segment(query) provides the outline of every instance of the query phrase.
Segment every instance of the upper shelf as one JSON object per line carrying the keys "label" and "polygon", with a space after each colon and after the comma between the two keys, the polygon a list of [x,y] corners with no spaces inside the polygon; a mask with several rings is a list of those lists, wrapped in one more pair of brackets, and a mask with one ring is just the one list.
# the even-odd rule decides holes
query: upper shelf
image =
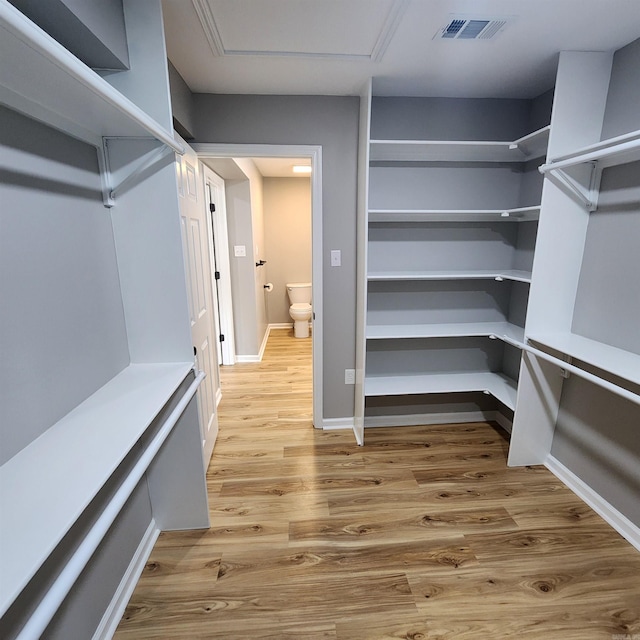
{"label": "upper shelf", "polygon": [[0,103],[97,147],[101,146],[103,137],[153,137],[181,154],[184,150],[171,133],[92,70],[5,0],[0,1]]}
{"label": "upper shelf", "polygon": [[428,210],[430,209],[416,210],[406,209],[402,210],[380,209],[369,209],[368,219],[370,223],[405,222],[516,222],[539,220],[540,205],[536,206],[505,209],[452,210],[448,209]]}
{"label": "upper shelf", "polygon": [[0,511],[2,518],[0,534],[0,615],[2,615],[41,566],[152,422],[188,374],[194,363],[131,364],[2,466],[0,470]]}
{"label": "upper shelf", "polygon": [[546,155],[550,126],[547,126],[528,135],[513,141],[491,141],[387,140],[370,140],[370,161],[410,161],[417,162],[422,161],[497,162],[522,162]]}
{"label": "upper shelf", "polygon": [[640,160],[640,129],[629,133],[602,141],[579,149],[572,153],[556,157],[540,167],[541,172],[568,168],[590,162],[597,162],[600,168],[607,168]]}
{"label": "upper shelf", "polygon": [[373,271],[368,273],[367,278],[370,281],[409,281],[432,280],[463,280],[476,279],[485,280],[489,279],[501,281],[507,280],[531,283],[531,272],[519,270],[508,269],[506,270],[480,270],[454,271],[450,270],[446,271]]}

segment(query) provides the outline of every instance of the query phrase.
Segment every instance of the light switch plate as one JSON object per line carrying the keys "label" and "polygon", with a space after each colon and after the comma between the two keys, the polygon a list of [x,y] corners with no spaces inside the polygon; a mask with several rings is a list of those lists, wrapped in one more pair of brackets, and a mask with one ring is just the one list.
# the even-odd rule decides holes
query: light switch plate
{"label": "light switch plate", "polygon": [[339,250],[331,250],[331,266],[333,267],[337,267],[341,266],[341,251]]}
{"label": "light switch plate", "polygon": [[246,257],[246,246],[244,245],[235,245],[234,248],[234,256],[237,257]]}

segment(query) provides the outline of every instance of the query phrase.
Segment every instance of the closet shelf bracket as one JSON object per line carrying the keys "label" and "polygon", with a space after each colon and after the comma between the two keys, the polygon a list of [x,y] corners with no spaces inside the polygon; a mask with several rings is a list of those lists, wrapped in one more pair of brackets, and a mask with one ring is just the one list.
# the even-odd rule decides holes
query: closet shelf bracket
{"label": "closet shelf bracket", "polygon": [[110,141],[115,140],[143,140],[148,141],[152,139],[148,138],[129,138],[103,137],[102,141],[102,145],[98,150],[98,158],[102,184],[103,198],[104,206],[108,208],[115,206],[116,202],[116,196],[120,193],[127,190],[143,173],[155,164],[162,160],[166,154],[173,152],[180,153],[173,147],[161,142],[157,148],[144,156],[141,162],[131,169],[114,185],[114,175],[111,168],[109,146]]}
{"label": "closet shelf bracket", "polygon": [[596,160],[588,163],[590,169],[587,187],[567,173],[563,168],[557,168],[552,165],[544,165],[539,168],[540,172],[548,177],[552,182],[578,200],[589,212],[593,212],[597,210],[600,184],[602,173],[602,169]]}

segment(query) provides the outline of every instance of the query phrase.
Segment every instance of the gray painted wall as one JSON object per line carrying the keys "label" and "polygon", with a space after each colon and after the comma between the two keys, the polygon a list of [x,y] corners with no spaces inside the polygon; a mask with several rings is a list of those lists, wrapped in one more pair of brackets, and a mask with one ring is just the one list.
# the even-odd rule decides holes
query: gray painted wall
{"label": "gray painted wall", "polygon": [[8,0],[16,7],[86,64],[95,69],[127,69],[129,65],[128,48],[123,9],[123,0],[46,0]]}
{"label": "gray painted wall", "polygon": [[263,182],[264,189],[265,237],[266,254],[268,262],[266,266],[267,279],[274,284],[274,290],[266,296],[268,323],[292,323],[289,313],[290,303],[286,288],[287,282],[311,282],[311,195],[310,180],[306,178],[265,178]]}
{"label": "gray painted wall", "polygon": [[[314,293],[322,296],[324,313],[323,378],[324,418],[353,417],[354,409],[353,386],[344,385],[344,369],[355,367],[355,313],[356,287],[355,264],[357,149],[358,135],[359,99],[354,97],[308,96],[251,96],[194,94],[195,139],[199,142],[322,145],[323,155],[323,291]],[[342,249],[342,268],[330,268],[330,249]]]}
{"label": "gray painted wall", "polygon": [[1,463],[6,461],[130,363],[111,219],[102,202],[95,149],[6,109],[0,108],[0,201],[0,298],[2,302],[0,340],[0,387],[2,394],[0,427]]}
{"label": "gray painted wall", "polygon": [[413,98],[374,97],[372,100],[371,139],[461,140],[514,140],[530,132],[531,100],[501,99],[414,98]]}
{"label": "gray painted wall", "polygon": [[[250,189],[248,180],[240,181],[227,181],[225,185],[230,256],[231,281],[234,321],[236,355],[253,355],[257,354],[259,346],[256,342],[254,329],[257,322],[253,294],[254,263],[251,249],[253,241],[251,221]],[[234,257],[234,247],[237,245],[245,246],[247,255],[243,257]]]}
{"label": "gray painted wall", "polygon": [[640,440],[637,435],[640,422],[640,407],[576,376],[564,382],[560,409],[551,453],[636,525],[640,527]]}
{"label": "gray painted wall", "polygon": [[640,38],[615,53],[602,132],[602,139],[617,136],[640,128]]}
{"label": "gray painted wall", "polygon": [[175,127],[183,138],[188,139],[193,138],[193,99],[192,94],[187,84],[174,66],[168,61],[169,80],[171,95],[171,105]]}

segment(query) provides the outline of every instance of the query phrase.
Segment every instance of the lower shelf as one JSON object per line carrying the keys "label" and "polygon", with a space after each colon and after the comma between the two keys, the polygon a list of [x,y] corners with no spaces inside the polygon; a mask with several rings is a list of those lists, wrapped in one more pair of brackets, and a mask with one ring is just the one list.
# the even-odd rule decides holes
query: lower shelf
{"label": "lower shelf", "polygon": [[183,381],[192,367],[192,363],[131,364],[0,468],[0,576],[0,616],[4,612],[35,574],[133,447]]}
{"label": "lower shelf", "polygon": [[488,392],[510,409],[515,410],[517,386],[515,381],[500,373],[484,372],[475,373],[460,373],[413,375],[379,376],[366,377],[364,387],[365,397],[443,393],[476,392]]}

